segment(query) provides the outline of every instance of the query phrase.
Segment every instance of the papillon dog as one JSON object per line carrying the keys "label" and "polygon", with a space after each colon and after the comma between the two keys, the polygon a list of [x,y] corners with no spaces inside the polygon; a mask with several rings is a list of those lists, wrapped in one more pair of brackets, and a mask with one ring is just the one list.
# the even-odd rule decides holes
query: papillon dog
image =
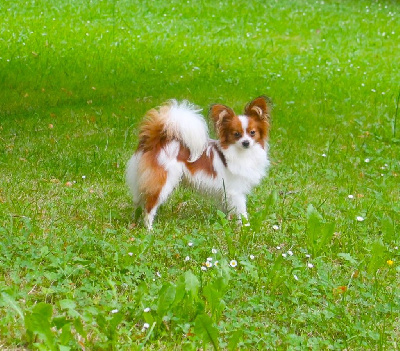
{"label": "papillon dog", "polygon": [[219,197],[227,212],[236,215],[239,223],[244,218],[247,223],[246,198],[254,186],[258,185],[264,176],[270,163],[268,157],[268,136],[270,124],[270,100],[264,96],[260,96],[247,104],[242,115],[238,115],[230,108],[221,104],[211,105],[209,112],[219,140],[210,139],[207,124],[197,107],[187,101],[179,102],[172,100],[158,108],[148,111],[139,129],[139,146],[127,164],[126,180],[133,196],[134,206],[143,206],[145,226],[151,230],[158,207],[164,202],[183,179],[195,188]]}

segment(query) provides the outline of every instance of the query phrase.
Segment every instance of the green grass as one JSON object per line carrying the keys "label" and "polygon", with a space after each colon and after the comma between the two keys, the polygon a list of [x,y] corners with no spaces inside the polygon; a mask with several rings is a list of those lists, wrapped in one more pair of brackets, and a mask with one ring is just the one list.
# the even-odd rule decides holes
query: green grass
{"label": "green grass", "polygon": [[[376,1],[302,0],[217,2],[213,1],[99,1],[43,0],[22,2],[14,0],[0,4],[0,159],[0,348],[57,349],[261,349],[399,349],[400,269],[399,233],[400,205],[400,119],[399,113],[400,5],[397,1]],[[134,210],[124,182],[124,168],[137,143],[137,126],[145,111],[171,98],[188,99],[206,110],[211,103],[222,102],[240,111],[247,101],[264,93],[274,100],[273,123],[270,140],[272,165],[269,175],[249,198],[250,227],[239,229],[225,219],[215,204],[188,190],[181,189],[159,210],[153,233],[147,233],[140,218],[131,217]],[[202,271],[208,257],[220,264]],[[236,268],[229,265],[231,260],[237,260]]]}

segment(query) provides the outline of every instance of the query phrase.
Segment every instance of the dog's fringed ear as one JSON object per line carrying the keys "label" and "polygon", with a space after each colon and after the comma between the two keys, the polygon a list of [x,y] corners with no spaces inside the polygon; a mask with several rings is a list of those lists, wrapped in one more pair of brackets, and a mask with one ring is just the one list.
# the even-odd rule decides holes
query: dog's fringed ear
{"label": "dog's fringed ear", "polygon": [[226,121],[228,121],[232,119],[235,115],[234,111],[230,108],[224,105],[220,104],[215,104],[211,106],[209,111],[209,115],[213,121],[215,128],[218,130],[221,125]]}
{"label": "dog's fringed ear", "polygon": [[264,96],[261,96],[256,98],[252,101],[247,104],[245,108],[245,114],[249,116],[251,115],[255,115],[256,116],[262,120],[266,120],[267,121],[270,119],[271,101],[268,97]]}

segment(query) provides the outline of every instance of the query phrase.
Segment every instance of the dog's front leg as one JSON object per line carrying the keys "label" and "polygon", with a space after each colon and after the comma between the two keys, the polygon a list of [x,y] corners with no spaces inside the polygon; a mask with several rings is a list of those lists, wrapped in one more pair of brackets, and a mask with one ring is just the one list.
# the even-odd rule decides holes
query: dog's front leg
{"label": "dog's front leg", "polygon": [[247,212],[246,207],[246,197],[244,194],[236,193],[232,193],[228,198],[228,210],[236,216],[238,225],[242,225],[243,224],[243,220],[244,218],[245,226],[249,225]]}

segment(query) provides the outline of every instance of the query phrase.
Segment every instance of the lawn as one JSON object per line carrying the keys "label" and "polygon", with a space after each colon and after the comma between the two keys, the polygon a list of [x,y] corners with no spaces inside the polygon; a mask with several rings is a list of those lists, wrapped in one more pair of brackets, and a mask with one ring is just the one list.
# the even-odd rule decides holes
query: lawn
{"label": "lawn", "polygon": [[[283,0],[185,1],[71,0],[8,1],[0,3],[0,248],[0,347],[4,349],[77,350],[125,349],[129,350],[268,349],[398,350],[400,337],[400,83],[400,5],[397,1]],[[145,231],[140,213],[134,210],[124,180],[125,165],[137,144],[137,126],[145,112],[171,98],[187,99],[201,107],[205,115],[211,103],[224,103],[240,112],[249,100],[264,93],[274,101],[270,147],[272,165],[268,175],[247,200],[251,226],[239,228],[218,211],[218,205],[187,189],[181,189],[160,209],[152,232]]]}

